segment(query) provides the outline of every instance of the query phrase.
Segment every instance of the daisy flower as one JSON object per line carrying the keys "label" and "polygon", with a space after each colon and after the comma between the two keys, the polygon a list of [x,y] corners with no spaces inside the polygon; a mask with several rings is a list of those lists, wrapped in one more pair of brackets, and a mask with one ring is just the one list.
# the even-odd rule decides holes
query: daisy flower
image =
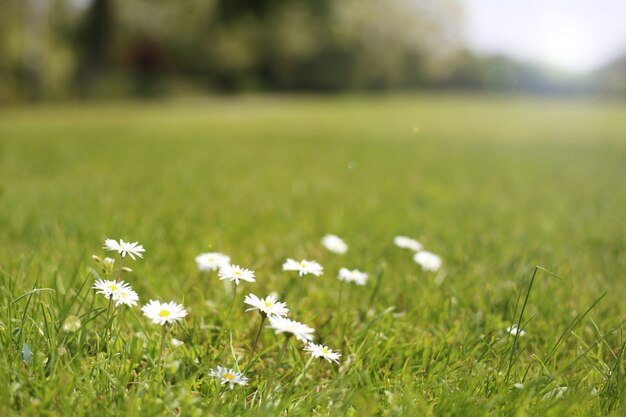
{"label": "daisy flower", "polygon": [[150,300],[147,304],[142,307],[142,311],[147,318],[151,319],[153,324],[157,324],[162,325],[174,323],[180,321],[188,314],[183,306],[174,302],[164,303],[154,300]]}
{"label": "daisy flower", "polygon": [[131,307],[137,305],[139,298],[137,293],[129,287],[123,287],[112,293],[112,299],[115,303],[116,307],[122,304],[126,305]]}
{"label": "daisy flower", "polygon": [[318,358],[325,358],[328,362],[332,362],[339,363],[339,359],[341,355],[337,352],[334,352],[326,346],[309,342],[307,346],[302,350],[309,352],[313,357]]}
{"label": "daisy flower", "polygon": [[321,243],[331,252],[339,254],[343,254],[347,252],[348,246],[342,239],[335,235],[327,234],[322,238]]}
{"label": "daisy flower", "polygon": [[115,261],[114,259],[109,257],[105,257],[102,261],[102,270],[106,276],[112,273],[114,269],[115,265]]}
{"label": "daisy flower", "polygon": [[358,285],[362,286],[366,284],[368,278],[368,274],[360,271],[356,269],[354,270],[350,270],[346,268],[340,268],[338,275],[338,280],[348,282],[353,282]]}
{"label": "daisy flower", "polygon": [[200,271],[214,271],[219,269],[230,264],[230,257],[226,255],[219,253],[212,252],[210,253],[203,253],[195,257],[195,259],[197,266]]}
{"label": "daisy flower", "polygon": [[442,262],[441,257],[433,253],[426,251],[418,251],[414,256],[414,261],[420,265],[424,271],[437,271],[441,268]]}
{"label": "daisy flower", "polygon": [[300,262],[296,261],[292,259],[288,259],[283,265],[283,270],[288,271],[297,271],[301,277],[307,274],[311,274],[317,276],[323,275],[323,267],[318,263],[314,261],[301,260]]}
{"label": "daisy flower", "polygon": [[105,239],[104,250],[117,251],[123,259],[127,254],[135,261],[135,256],[143,258],[142,252],[146,252],[142,245],[139,245],[138,242],[131,243],[123,241],[121,238],[119,242],[113,239]]}
{"label": "daisy flower", "polygon": [[114,297],[115,293],[121,290],[132,291],[132,289],[129,284],[125,283],[124,281],[106,280],[97,280],[92,288],[95,289],[97,294],[103,294],[107,299]]}
{"label": "daisy flower", "polygon": [[518,329],[517,325],[512,325],[507,328],[507,333],[508,331],[511,335],[515,336],[519,335],[520,337],[525,335],[526,333],[524,330]]}
{"label": "daisy flower", "polygon": [[185,344],[184,343],[184,342],[172,337],[170,341],[171,345],[175,348],[177,348]]}
{"label": "daisy flower", "polygon": [[278,302],[277,297],[270,295],[265,298],[260,298],[255,295],[251,293],[244,298],[244,303],[253,306],[245,311],[259,310],[263,314],[267,316],[285,316],[289,311],[287,307],[285,302]]}
{"label": "daisy flower", "polygon": [[568,390],[568,386],[559,386],[543,395],[541,399],[544,400],[553,399],[551,398],[560,399],[565,395]]}
{"label": "daisy flower", "polygon": [[292,335],[302,342],[306,342],[312,340],[314,337],[312,333],[316,330],[299,322],[288,319],[289,318],[269,316],[270,325],[266,327],[275,330],[275,334],[286,333]]}
{"label": "daisy flower", "polygon": [[404,236],[396,236],[394,239],[394,243],[397,247],[405,249],[409,249],[416,252],[421,250],[424,247],[421,243],[414,239]]}
{"label": "daisy flower", "polygon": [[209,376],[213,377],[220,380],[221,385],[229,384],[229,388],[232,390],[235,384],[238,384],[243,386],[247,385],[248,378],[243,375],[243,373],[234,371],[234,370],[219,366],[215,370],[211,368],[210,371]]}
{"label": "daisy flower", "polygon": [[66,319],[63,325],[63,329],[68,332],[75,332],[79,330],[81,326],[81,323],[80,318],[74,315],[69,315]]}
{"label": "daisy flower", "polygon": [[220,280],[227,280],[234,281],[236,285],[239,285],[239,281],[242,280],[250,282],[255,282],[254,271],[241,267],[237,265],[224,265],[219,271],[218,275]]}

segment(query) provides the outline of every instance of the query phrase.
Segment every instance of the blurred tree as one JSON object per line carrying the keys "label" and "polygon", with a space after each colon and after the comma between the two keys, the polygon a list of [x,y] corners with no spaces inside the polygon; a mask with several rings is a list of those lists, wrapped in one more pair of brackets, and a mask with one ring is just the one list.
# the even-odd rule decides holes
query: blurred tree
{"label": "blurred tree", "polygon": [[4,0],[0,12],[0,101],[12,101],[21,97],[33,100],[45,97],[56,97],[65,93],[69,84],[69,76],[74,64],[74,54],[66,30],[72,20],[72,11],[65,0]]}
{"label": "blurred tree", "polygon": [[302,7],[304,6],[317,16],[322,16],[328,12],[331,0],[218,0],[216,8],[218,13],[218,18],[222,21],[227,21],[236,20],[245,17],[253,17],[261,19],[267,18],[281,12],[284,8],[293,6]]}
{"label": "blurred tree", "polygon": [[[123,94],[155,95],[177,88],[229,91],[262,90],[296,91],[307,90],[332,91],[352,89],[371,90],[425,87],[483,89],[487,73],[493,73],[494,60],[477,57],[463,48],[458,33],[464,15],[458,0],[133,0],[2,0],[0,17],[0,100],[18,97],[61,96],[73,87],[82,95]],[[572,89],[573,81],[508,60],[505,64],[521,88],[558,92]],[[589,83],[585,88],[599,88],[597,84]]]}
{"label": "blurred tree", "polygon": [[23,7],[20,2],[13,0],[8,0],[2,4],[2,12],[0,12],[0,58],[0,96],[0,102],[13,100],[20,95],[21,77],[23,36],[24,32],[22,28],[23,23],[21,9]]}
{"label": "blurred tree", "polygon": [[84,19],[79,26],[76,38],[77,42],[78,65],[77,72],[77,81],[80,93],[89,94],[93,84],[99,76],[108,70],[109,58],[111,44],[114,27],[114,0],[93,0],[86,10]]}

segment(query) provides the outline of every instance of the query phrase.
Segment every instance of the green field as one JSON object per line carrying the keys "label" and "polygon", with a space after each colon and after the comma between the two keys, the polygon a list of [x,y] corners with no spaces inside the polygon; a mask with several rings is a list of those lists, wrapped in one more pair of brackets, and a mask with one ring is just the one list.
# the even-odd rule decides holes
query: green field
{"label": "green field", "polygon": [[[421,96],[313,97],[258,97],[181,100],[153,103],[70,104],[0,109],[0,415],[93,416],[97,415],[254,416],[262,415],[543,416],[622,416],[626,403],[624,344],[626,296],[626,107],[625,103],[427,95]],[[113,256],[101,248],[106,237],[140,242],[147,248],[144,259],[123,262],[134,271],[123,276],[139,294],[141,306],[150,299],[182,302],[190,313],[171,333],[185,344],[176,348],[167,343],[158,362],[162,327],[150,324],[138,308],[119,307],[109,338],[105,329],[108,302],[90,288],[94,281],[92,255]],[[339,365],[317,359],[303,372],[309,356],[294,342],[281,357],[282,336],[267,328],[261,333],[257,360],[245,371],[250,383],[228,391],[208,376],[209,369],[220,366],[247,368],[260,319],[258,312],[244,312],[243,296],[252,292],[262,297],[274,291],[289,304],[292,318],[315,328],[316,340],[342,353]],[[195,255],[209,251],[226,252],[236,263],[256,271],[257,282],[239,284],[231,316],[232,286],[196,269]],[[411,235],[444,259],[440,272],[424,272],[412,259],[412,253],[393,246],[395,235]],[[324,276],[299,278],[281,269],[286,258],[315,259],[325,267]],[[343,284],[335,277],[342,266],[368,271],[370,279],[365,287]],[[326,232],[340,235],[351,247],[344,256],[327,252],[319,241]],[[68,315],[80,316],[81,328],[74,332],[63,329]],[[515,338],[505,329],[519,321],[527,334]]]}

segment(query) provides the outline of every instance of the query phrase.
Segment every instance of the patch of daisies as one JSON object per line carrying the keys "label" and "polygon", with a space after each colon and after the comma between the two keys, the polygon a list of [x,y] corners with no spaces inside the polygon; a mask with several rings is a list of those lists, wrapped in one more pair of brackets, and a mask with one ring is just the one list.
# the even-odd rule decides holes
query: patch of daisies
{"label": "patch of daisies", "polygon": [[[261,319],[248,364],[243,371],[237,370],[219,365],[210,369],[208,375],[232,390],[236,385],[246,386],[249,380],[244,374],[256,358],[255,354],[260,335],[264,328],[271,330],[279,337],[283,337],[284,343],[280,354],[279,361],[287,345],[295,340],[303,345],[301,350],[310,357],[301,374],[296,381],[296,385],[313,359],[323,359],[331,363],[339,363],[341,354],[325,345],[313,342],[315,329],[288,316],[290,312],[286,302],[279,300],[277,294],[270,294],[262,298],[251,292],[243,300],[247,312],[257,311]],[[133,270],[123,263],[129,259],[143,258],[145,248],[137,242],[127,242],[123,240],[105,239],[103,249],[117,253],[117,258],[92,256],[99,268],[93,289],[107,301],[107,334],[116,313],[116,309],[123,307],[132,308],[139,304],[139,295],[134,291],[126,276]],[[205,252],[195,257],[195,262],[199,271],[206,273],[217,273],[218,280],[229,281],[234,285],[233,304],[235,300],[237,287],[243,283],[256,283],[255,271],[232,263],[230,256],[216,252]],[[162,326],[163,330],[160,347],[165,343],[165,336],[170,327],[177,324],[182,325],[188,313],[184,306],[173,301],[165,302],[155,299],[151,299],[141,307],[142,314],[154,325]],[[419,264],[424,271],[438,271],[442,264],[441,258],[433,253],[423,250],[422,244],[415,240],[404,236],[398,236],[393,240],[396,246],[414,251],[414,261]],[[318,277],[324,274],[324,267],[315,260],[288,258],[282,265],[283,271],[296,273],[301,278],[310,275]],[[368,274],[359,270],[342,267],[338,270],[337,279],[342,282],[363,286],[367,284]],[[322,245],[331,252],[342,256],[348,251],[348,244],[336,235],[328,234],[321,239]],[[182,342],[172,337],[170,342],[173,347],[182,346]],[[156,363],[160,370],[160,353]]]}
{"label": "patch of daisies", "polygon": [[412,238],[404,236],[396,236],[394,239],[394,243],[398,248],[413,250],[413,260],[422,267],[423,271],[436,272],[442,267],[442,261],[441,257],[429,251],[425,250],[420,242]]}

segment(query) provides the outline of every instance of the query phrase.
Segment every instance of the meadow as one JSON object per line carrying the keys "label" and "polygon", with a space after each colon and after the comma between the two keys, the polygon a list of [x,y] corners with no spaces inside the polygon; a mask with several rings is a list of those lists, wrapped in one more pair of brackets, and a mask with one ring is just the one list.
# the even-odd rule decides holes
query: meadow
{"label": "meadow", "polygon": [[[64,104],[0,109],[0,415],[98,416],[208,415],[431,416],[623,416],[626,397],[625,363],[626,251],[626,104],[619,102],[449,95],[326,97],[243,97],[142,102]],[[342,354],[337,364],[307,355],[299,341],[263,328],[255,354],[251,351],[262,317],[242,302],[249,292],[263,298],[274,291],[290,310],[289,316],[315,329],[315,340]],[[119,306],[111,322],[109,301],[91,288],[103,269],[91,256],[120,258],[102,248],[105,238],[137,241],[146,248],[143,259],[124,259],[123,279],[140,295],[138,307]],[[202,251],[227,253],[234,263],[255,271],[257,282],[222,282],[216,272],[199,271],[194,260]],[[140,307],[152,299],[180,303],[189,313],[181,322],[165,329],[144,317]],[[396,235],[412,236],[444,260],[439,271],[425,271],[413,261],[412,252],[392,244]],[[317,260],[324,268],[323,276],[301,276],[281,268],[287,258]],[[248,383],[230,389],[208,374],[218,365],[244,372]],[[363,270],[370,277],[364,287],[337,280],[340,267]],[[319,242],[326,233],[338,234],[350,247],[344,256],[330,252]],[[524,333],[507,331],[516,324]]]}

